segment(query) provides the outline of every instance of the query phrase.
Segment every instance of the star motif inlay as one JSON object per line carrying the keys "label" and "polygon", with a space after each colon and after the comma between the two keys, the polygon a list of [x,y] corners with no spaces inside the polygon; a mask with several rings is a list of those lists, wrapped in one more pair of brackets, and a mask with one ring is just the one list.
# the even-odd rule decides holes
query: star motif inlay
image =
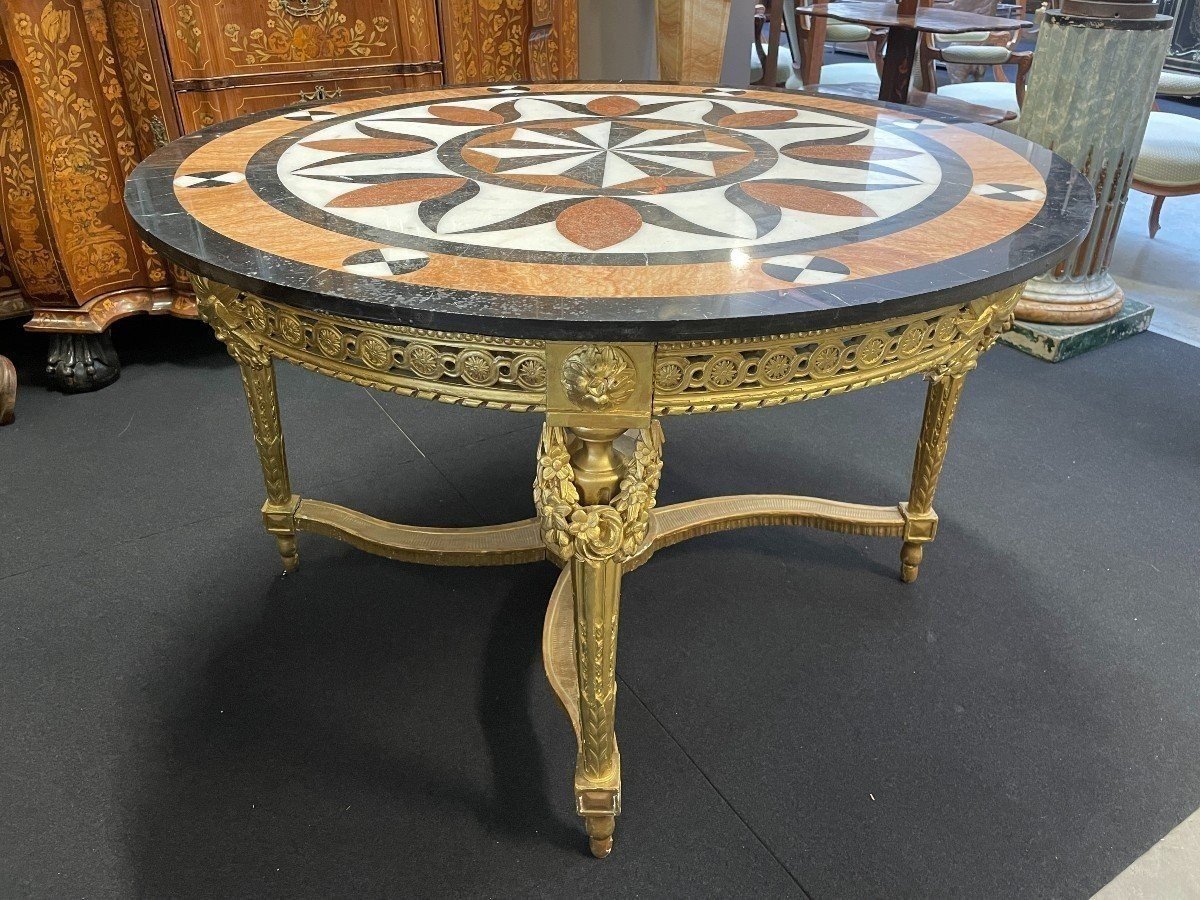
{"label": "star motif inlay", "polygon": [[563,175],[596,187],[617,187],[649,177],[696,175],[712,177],[715,173],[713,161],[745,150],[709,141],[701,129],[687,128],[675,129],[649,128],[621,121],[604,121],[575,127],[518,128],[508,140],[475,147],[476,151],[497,159],[496,173],[518,173],[526,175]]}

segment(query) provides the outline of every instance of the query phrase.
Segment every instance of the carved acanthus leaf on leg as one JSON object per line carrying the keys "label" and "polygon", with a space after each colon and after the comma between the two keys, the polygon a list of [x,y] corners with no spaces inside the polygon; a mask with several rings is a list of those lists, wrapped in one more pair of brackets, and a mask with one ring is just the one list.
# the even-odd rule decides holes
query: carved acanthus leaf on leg
{"label": "carved acanthus leaf on leg", "polygon": [[227,351],[241,366],[260,369],[270,364],[270,357],[261,342],[247,326],[247,319],[242,314],[244,293],[236,289],[193,274],[191,280],[196,294],[199,317],[211,327],[219,341],[225,344]]}
{"label": "carved acanthus leaf on leg", "polygon": [[922,424],[914,464],[909,499],[899,507],[905,521],[904,543],[901,554],[901,579],[906,582],[916,581],[925,545],[935,538],[939,518],[933,508],[934,496],[948,449],[949,432],[967,374],[975,368],[980,357],[1012,323],[1014,306],[1021,295],[1022,285],[976,300],[964,310],[957,324],[958,332],[967,339],[961,351],[941,363],[927,375],[929,382]]}
{"label": "carved acanthus leaf on leg", "polygon": [[[622,458],[611,445],[623,430],[581,429],[574,433],[562,427],[546,425],[543,430],[534,495],[545,543],[552,554],[571,568],[574,605],[575,663],[579,695],[579,745],[575,781],[577,811],[585,818],[592,854],[602,858],[610,852],[616,815],[620,812],[620,764],[614,729],[616,688],[615,667],[621,579],[624,565],[645,547],[662,466],[661,454],[662,434],[656,422],[639,431],[633,454]],[[608,502],[585,503],[586,499],[611,498]]]}
{"label": "carved acanthus leaf on leg", "polygon": [[260,460],[267,496],[262,512],[266,529],[275,537],[285,571],[293,571],[298,565],[294,517],[300,498],[291,491],[279,410],[274,367],[270,356],[247,324],[247,319],[242,315],[244,294],[235,289],[193,274],[192,281],[196,292],[199,315],[213,330],[239,365],[250,413],[255,443]]}

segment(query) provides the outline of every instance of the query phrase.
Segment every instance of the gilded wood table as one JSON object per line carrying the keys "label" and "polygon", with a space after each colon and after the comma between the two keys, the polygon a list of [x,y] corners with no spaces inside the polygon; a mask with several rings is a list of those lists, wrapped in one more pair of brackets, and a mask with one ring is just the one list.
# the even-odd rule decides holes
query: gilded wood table
{"label": "gilded wood table", "polygon": [[[149,242],[193,275],[201,312],[240,366],[266,486],[264,520],[289,570],[298,564],[296,533],[315,532],[394,559],[442,565],[500,565],[548,559],[564,570],[548,604],[543,645],[546,673],[579,739],[573,786],[594,854],[607,856],[621,803],[620,762],[614,730],[616,641],[621,578],[661,548],[697,535],[749,525],[786,524],[900,539],[902,580],[913,581],[938,522],[932,503],[964,377],[1008,323],[1023,282],[1057,264],[1091,221],[1093,191],[1077,171],[1045,149],[987,127],[954,125],[917,111],[816,94],[657,84],[563,84],[450,88],[357,100],[238,119],[180,139],[143,162],[128,183],[126,204]],[[532,486],[536,518],[492,527],[448,529],[393,524],[295,493],[288,477],[273,368],[276,357],[357,384],[425,399],[546,415]],[[864,388],[919,373],[930,381],[908,499],[877,506],[798,496],[715,497],[655,509],[663,458],[658,416],[751,409]]]}

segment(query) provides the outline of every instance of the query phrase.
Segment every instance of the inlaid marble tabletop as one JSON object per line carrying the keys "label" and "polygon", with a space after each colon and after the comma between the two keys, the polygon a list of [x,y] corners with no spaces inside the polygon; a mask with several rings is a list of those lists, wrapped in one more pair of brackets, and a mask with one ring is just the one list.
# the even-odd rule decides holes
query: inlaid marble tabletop
{"label": "inlaid marble tabletop", "polygon": [[[901,540],[900,578],[912,582],[939,522],[932,502],[963,380],[1008,324],[1024,282],[1060,262],[1091,223],[1093,189],[1072,167],[1044,149],[986,126],[959,124],[922,110],[834,96],[686,85],[568,83],[455,87],[308,106],[247,117],[190,135],[156,152],[128,179],[126,203],[147,240],[191,274],[201,315],[239,364],[266,489],[263,517],[287,571],[298,566],[297,533],[311,532],[407,563],[499,566],[547,559],[563,569],[548,604],[543,635],[544,670],[576,733],[574,802],[597,857],[609,854],[621,803],[621,759],[615,735],[616,648],[622,578],[662,548],[719,530],[762,525],[796,525]],[[284,360],[344,381],[419,398],[546,415],[534,469],[532,519],[478,528],[432,528],[388,522],[294,492],[287,467],[273,361]],[[877,505],[790,495],[711,497],[655,508],[664,460],[658,416],[749,409],[845,393],[919,373],[930,380],[908,500]]]}
{"label": "inlaid marble tabletop", "polygon": [[996,290],[1040,274],[1090,214],[1091,188],[1065,162],[1043,149],[988,127],[955,125],[927,113],[822,95],[651,84],[467,87],[385,96],[245,117],[195,133],[154,154],[130,179],[126,202],[150,242],[186,268],[303,307],[373,320],[515,336],[640,340],[757,334],[847,323],[934,307]]}

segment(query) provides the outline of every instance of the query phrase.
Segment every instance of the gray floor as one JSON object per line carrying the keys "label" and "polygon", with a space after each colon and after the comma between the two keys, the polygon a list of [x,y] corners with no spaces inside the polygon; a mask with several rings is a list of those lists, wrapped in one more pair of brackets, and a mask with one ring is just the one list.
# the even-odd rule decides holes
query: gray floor
{"label": "gray floor", "polygon": [[1191,900],[1200,896],[1200,810],[1197,810],[1094,896],[1097,900]]}
{"label": "gray floor", "polygon": [[1152,304],[1156,308],[1150,329],[1200,347],[1200,195],[1170,198],[1165,202],[1161,218],[1162,229],[1152,241],[1148,235],[1147,223],[1152,197],[1135,191],[1130,196],[1113,254],[1110,271],[1130,297]]}
{"label": "gray floor", "polygon": [[[938,502],[944,524],[916,586],[896,581],[896,543],[778,528],[708,537],[665,551],[628,580],[622,620],[619,721],[627,797],[611,859],[591,861],[571,809],[572,737],[539,672],[540,619],[554,573],[547,566],[447,571],[388,562],[314,536],[301,539],[302,570],[284,579],[257,517],[261,488],[236,371],[199,324],[139,319],[115,329],[127,369],[116,386],[91,396],[61,397],[37,384],[36,344],[11,323],[0,324],[0,342],[25,376],[16,424],[0,431],[0,595],[6,626],[0,636],[0,897],[535,896],[1085,897],[1100,889],[1199,807],[1200,543],[1200,350],[1149,333],[1055,367],[997,347],[968,384]],[[281,390],[296,489],[399,520],[466,525],[527,516],[538,418],[459,409],[383,395],[283,366]],[[663,503],[717,492],[790,491],[885,503],[904,493],[923,387],[910,382],[774,410],[668,420]]]}

